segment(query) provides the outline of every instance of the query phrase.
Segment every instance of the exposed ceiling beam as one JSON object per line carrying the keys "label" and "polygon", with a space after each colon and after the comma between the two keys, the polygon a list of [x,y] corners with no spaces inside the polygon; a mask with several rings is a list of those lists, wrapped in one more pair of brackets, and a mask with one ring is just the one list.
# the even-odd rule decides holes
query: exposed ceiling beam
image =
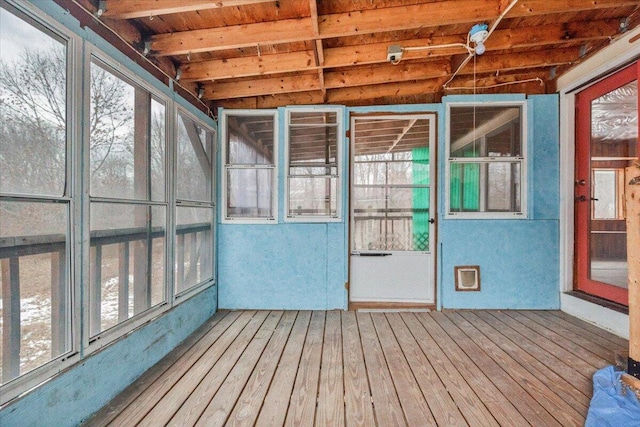
{"label": "exposed ceiling beam", "polygon": [[[378,98],[400,96],[413,96],[440,91],[444,80],[440,78],[397,83],[393,85],[370,85],[347,88],[329,89],[326,94],[326,103],[342,103],[355,104]],[[250,97],[214,100],[215,107],[236,108],[273,108],[288,105],[304,105],[321,104],[323,100],[323,94],[319,89],[305,92],[285,93]]]}
{"label": "exposed ceiling beam", "polygon": [[319,23],[321,34],[328,37],[347,36],[390,31],[396,31],[408,29],[476,22],[494,19],[499,16],[499,0],[466,0],[463,7],[457,0],[443,0],[443,1],[385,8],[362,10],[321,16]]}
{"label": "exposed ceiling beam", "polygon": [[[313,51],[301,51],[269,55],[244,57],[188,63],[181,67],[183,81],[201,81],[291,72],[317,69]],[[618,31],[619,20],[601,20],[588,22],[579,22],[513,29],[499,30],[495,31],[486,45],[488,52],[513,48],[523,48],[554,45],[579,41],[598,40],[607,39]],[[324,49],[324,69],[387,62],[386,51],[391,42]],[[466,34],[450,36],[426,38],[407,41],[397,41],[402,47],[410,47],[445,44],[465,41]],[[461,47],[434,50],[405,52],[403,61],[419,58],[435,57],[466,53]]]}
{"label": "exposed ceiling beam", "polygon": [[322,91],[318,90],[312,90],[314,91],[275,94],[238,98],[215,100],[211,103],[215,108],[222,107],[229,109],[254,109],[273,108],[288,105],[307,105],[322,104],[324,101],[324,95]]}
{"label": "exposed ceiling beam", "polygon": [[199,134],[198,127],[195,122],[190,122],[184,123],[185,127],[189,140],[193,149],[201,169],[206,176],[207,180],[211,180],[211,158],[205,150]]}
{"label": "exposed ceiling beam", "polygon": [[[440,92],[445,79],[441,78],[401,82],[391,85],[382,84],[332,89],[327,90],[326,101],[323,101],[323,93],[319,90],[305,92],[285,93],[239,98],[215,100],[216,107],[235,108],[273,108],[286,105],[305,105],[318,104],[323,102],[332,103],[343,103],[347,105],[357,105],[381,98],[408,97]],[[474,80],[470,75],[457,77],[449,86],[457,88],[466,88],[466,90],[453,90],[447,91],[448,94],[469,93],[474,92],[474,81],[476,85],[475,91],[485,93],[491,92],[493,86],[506,83],[519,87],[525,87],[532,93],[546,93],[546,88],[538,82],[523,82],[537,78],[543,78],[548,74],[548,70],[541,69],[535,72],[502,74],[498,76],[479,76]]]}
{"label": "exposed ceiling beam", "polygon": [[236,134],[242,138],[244,142],[247,142],[254,147],[267,158],[271,158],[271,150],[267,147],[265,145],[260,138],[259,138],[252,132],[247,129],[245,125],[239,123],[237,117],[232,117],[228,119],[228,123],[229,129],[236,133]]}
{"label": "exposed ceiling beam", "polygon": [[277,94],[291,92],[302,92],[312,90],[320,90],[320,83],[316,74],[304,75],[281,77],[259,79],[247,81],[222,83],[204,85],[205,92],[204,97],[205,100],[211,100],[235,98],[239,98],[260,95]]}
{"label": "exposed ceiling beam", "polygon": [[[324,86],[329,89],[413,80],[447,76],[450,71],[448,61],[442,60],[423,62],[416,62],[401,64],[397,66],[387,65],[374,68],[369,66],[360,67],[346,71],[335,71],[326,73]],[[214,83],[205,85],[204,99],[210,100],[282,93],[315,90],[322,90],[317,74],[292,76],[256,79],[231,82]]]}
{"label": "exposed ceiling beam", "polygon": [[249,5],[259,3],[273,2],[274,0],[181,0],[138,0],[134,1],[126,0],[106,0],[106,9],[102,15],[114,19],[124,19],[141,18],[176,13],[180,13],[217,8]]}
{"label": "exposed ceiling beam", "polygon": [[[391,31],[475,22],[490,21],[496,19],[509,2],[498,0],[465,0],[463,7],[460,1],[452,0],[439,1],[412,5],[356,11],[321,16],[319,24],[321,34],[325,37],[332,37]],[[636,0],[520,0],[506,16],[508,18],[527,17],[544,14],[565,12],[574,13],[580,11],[638,5]]]}
{"label": "exposed ceiling beam", "polygon": [[418,81],[402,82],[391,85],[367,85],[349,88],[332,89],[327,91],[327,103],[343,103],[363,101],[382,97],[403,96],[417,95],[425,93],[437,92],[442,88],[443,80],[438,78]]}
{"label": "exposed ceiling beam", "polygon": [[263,22],[254,24],[238,25],[155,35],[150,38],[151,44],[151,53],[158,56],[176,55],[248,47],[264,44],[274,44],[296,42],[311,40],[315,38],[312,24],[310,18],[305,18]]}
{"label": "exposed ceiling beam", "polygon": [[[580,48],[569,48],[529,51],[517,53],[490,53],[477,57],[475,64],[475,73],[490,73],[495,72],[500,73],[514,70],[553,66],[573,63],[580,58]],[[474,73],[474,62],[472,59],[458,74],[469,74]]]}
{"label": "exposed ceiling beam", "polygon": [[[487,122],[472,129],[467,133],[451,144],[450,152],[453,153],[465,147],[485,135],[520,117],[520,110],[517,108],[509,108]],[[475,112],[474,114],[474,121],[475,119]]]}
{"label": "exposed ceiling beam", "polygon": [[[474,79],[472,75],[462,75],[453,80],[449,86],[456,88],[473,90],[474,88],[479,91],[485,88],[489,88],[501,85],[510,85],[525,81],[536,80],[537,84],[542,84],[536,79],[544,80],[548,79],[549,75],[548,69],[540,69],[535,71],[525,70],[522,72],[508,73],[497,75],[493,74],[488,76],[485,74],[476,76]],[[454,89],[451,93],[458,93]]]}
{"label": "exposed ceiling beam", "polygon": [[323,93],[326,93],[324,74],[323,70],[323,66],[325,61],[322,41],[319,36],[318,16],[317,5],[316,0],[309,0],[310,4],[310,9],[311,19],[313,31],[316,37],[314,41],[314,48],[315,66],[318,67],[318,77],[320,84],[320,88]]}
{"label": "exposed ceiling beam", "polygon": [[417,121],[417,119],[412,119],[407,126],[402,129],[402,132],[400,132],[392,143],[386,153],[390,153],[410,130],[414,126]]}
{"label": "exposed ceiling beam", "polygon": [[[320,39],[328,38],[447,25],[467,24],[496,19],[500,12],[501,5],[499,0],[466,0],[463,14],[460,9],[460,2],[455,0],[443,0],[443,1],[396,7],[375,9],[319,16],[317,22]],[[272,44],[313,40],[318,38],[311,18],[293,19],[188,31],[155,35],[150,38],[152,53],[161,56],[220,50],[266,44]],[[524,17],[547,13],[575,12],[587,10],[637,5],[637,0],[536,0],[522,0],[507,14],[509,18]]]}
{"label": "exposed ceiling beam", "polygon": [[347,87],[385,83],[441,77],[447,76],[450,72],[449,62],[445,60],[436,60],[432,61],[420,62],[413,61],[396,65],[364,66],[342,71],[333,71],[325,73],[325,84],[327,88],[336,88]]}
{"label": "exposed ceiling beam", "polygon": [[305,70],[312,70],[316,68],[314,55],[314,51],[299,51],[279,54],[233,58],[222,60],[205,61],[188,63],[181,66],[182,74],[181,78],[185,81],[196,81],[215,80],[290,72],[295,72]]}
{"label": "exposed ceiling beam", "polygon": [[[447,76],[452,72],[448,61],[437,60],[435,61],[402,63],[396,66],[392,65],[373,67],[365,66],[345,71],[334,71],[325,73],[325,85],[327,89],[354,87],[367,87],[372,90],[370,98],[382,96],[395,96],[395,85],[390,88],[386,95],[373,96],[375,86],[382,83],[397,83],[405,81],[422,80]],[[299,75],[297,76],[275,77],[205,85],[205,99],[210,100],[235,98],[291,92],[303,92],[311,90],[322,90],[317,75]],[[550,51],[533,51],[510,54],[486,54],[478,58],[475,65],[475,73],[500,73],[522,69],[544,67],[571,63],[579,58],[579,48],[566,48]],[[474,73],[474,64],[471,62],[460,71],[460,75]],[[327,102],[337,102],[335,95],[327,94]],[[358,98],[358,94],[352,94]]]}

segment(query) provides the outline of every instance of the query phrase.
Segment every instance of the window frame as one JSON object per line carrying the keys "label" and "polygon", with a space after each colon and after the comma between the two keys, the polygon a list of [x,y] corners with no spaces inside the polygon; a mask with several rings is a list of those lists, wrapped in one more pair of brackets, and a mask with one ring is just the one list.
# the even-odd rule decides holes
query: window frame
{"label": "window frame", "polygon": [[[123,79],[126,83],[149,92],[151,97],[165,106],[165,130],[164,201],[149,200],[143,201],[138,199],[95,197],[90,196],[90,167],[86,167],[90,162],[90,126],[83,127],[83,144],[85,148],[80,164],[85,166],[82,171],[82,192],[85,197],[83,204],[83,255],[82,259],[83,271],[80,286],[84,286],[82,305],[88,309],[82,310],[82,346],[85,355],[91,354],[147,323],[152,319],[172,308],[175,297],[172,281],[173,275],[169,249],[173,243],[172,227],[173,221],[171,207],[172,199],[169,174],[172,173],[172,158],[168,155],[171,150],[170,143],[175,145],[175,141],[170,141],[171,133],[170,121],[175,107],[170,98],[110,55],[88,41],[82,54],[86,76],[83,89],[83,98],[79,108],[83,114],[84,123],[89,123],[91,86],[90,73],[94,58],[117,77]],[[93,336],[90,331],[89,292],[91,278],[90,267],[90,211],[92,202],[132,205],[142,205],[152,207],[164,206],[165,210],[164,277],[163,289],[164,293],[164,300]]]}
{"label": "window frame", "polygon": [[[97,47],[90,39],[68,28],[31,3],[19,0],[7,0],[2,9],[16,15],[27,23],[66,44],[66,80],[65,99],[66,105],[65,160],[64,173],[65,185],[63,195],[0,193],[0,201],[53,203],[65,205],[66,221],[65,237],[66,241],[64,270],[67,294],[68,338],[67,351],[0,386],[0,406],[5,404],[40,385],[62,371],[73,367],[104,347],[125,337],[196,294],[216,284],[215,243],[216,217],[216,181],[215,172],[217,126],[182,102],[169,88],[165,89],[150,75],[132,65],[117,53],[109,54]],[[153,207],[160,206],[164,208],[164,262],[163,301],[91,337],[89,332],[90,244],[90,213],[92,201],[143,205]],[[102,66],[127,83],[147,92],[151,99],[164,107],[164,197],[159,199],[150,187],[146,200],[134,198],[90,197],[90,129],[86,125],[90,112],[90,75],[93,58]],[[212,169],[210,208],[212,213],[211,228],[212,278],[177,295],[173,271],[175,232],[175,154],[177,143],[174,127],[178,109],[194,119],[202,126],[212,131],[211,165]]]}
{"label": "window frame", "polygon": [[[519,220],[528,218],[528,177],[527,168],[529,160],[528,145],[528,136],[529,132],[527,106],[527,100],[513,101],[463,102],[450,102],[446,104],[446,121],[445,154],[446,158],[444,191],[445,195],[444,206],[445,219],[512,219]],[[520,147],[521,155],[515,156],[451,157],[451,108],[474,107],[478,108],[489,107],[518,107],[520,111]],[[480,165],[503,164],[519,163],[520,167],[520,211],[490,211],[486,210],[474,212],[451,212],[451,164],[473,164]],[[484,204],[482,197],[486,198],[487,190],[486,178],[481,171],[480,204]],[[484,136],[489,135],[500,130],[502,126],[487,132]],[[484,137],[480,135],[478,139]]]}
{"label": "window frame", "polygon": [[[344,117],[343,110],[339,107],[329,107],[322,106],[318,107],[285,107],[284,156],[284,191],[285,195],[284,200],[284,222],[313,223],[342,222],[343,218],[342,199],[343,191],[342,187],[343,179],[344,123]],[[336,113],[336,176],[337,180],[336,187],[336,215],[292,215],[289,210],[290,194],[290,178],[292,177],[289,172],[290,168],[290,139],[291,119],[292,113]],[[317,175],[318,179],[323,177],[330,178],[334,176],[330,174],[324,174],[322,175]]]}
{"label": "window frame", "polygon": [[82,54],[82,38],[56,21],[51,19],[41,10],[29,3],[7,0],[5,11],[14,15],[43,32],[49,33],[66,43],[66,91],[65,165],[64,172],[66,185],[63,194],[58,196],[37,194],[0,193],[0,200],[8,201],[50,203],[66,205],[67,221],[65,236],[66,241],[65,256],[65,272],[66,284],[69,294],[67,298],[69,322],[69,350],[26,373],[10,380],[0,386],[0,405],[3,405],[58,373],[74,365],[81,360],[81,328],[77,321],[81,314],[81,303],[79,305],[80,281],[76,279],[81,263],[77,242],[80,229],[78,222],[80,203],[77,199],[80,194],[78,185],[76,161],[81,151],[78,146],[81,133],[77,110],[82,79],[82,67],[77,65]]}
{"label": "window frame", "polygon": [[[278,187],[279,167],[278,162],[279,140],[279,115],[277,109],[224,109],[220,115],[219,136],[221,148],[221,220],[222,224],[277,224],[279,215],[278,204]],[[240,164],[230,164],[227,162],[228,140],[228,116],[241,116],[245,117],[258,116],[272,116],[274,125],[273,132],[273,163],[267,164],[252,165]],[[232,169],[259,170],[264,169],[272,171],[271,188],[271,207],[273,215],[269,218],[251,217],[230,217],[227,212],[228,178],[228,171]]]}
{"label": "window frame", "polygon": [[590,217],[592,221],[622,221],[626,220],[626,207],[624,198],[625,176],[625,168],[611,167],[592,167],[592,196],[592,201],[597,201],[596,187],[595,182],[596,173],[607,172],[613,173],[615,186],[614,191],[614,208],[616,216],[612,218],[600,217],[596,217],[596,207],[594,202],[592,205]]}
{"label": "window frame", "polygon": [[[172,193],[169,197],[173,200],[172,215],[173,220],[171,230],[173,241],[170,249],[172,256],[173,264],[177,264],[176,248],[177,244],[177,212],[179,207],[210,208],[212,217],[210,242],[212,269],[212,276],[208,279],[195,284],[178,292],[176,273],[172,267],[172,276],[169,284],[172,289],[172,296],[174,301],[183,301],[188,297],[216,284],[217,280],[216,261],[216,247],[215,243],[217,218],[216,211],[216,161],[218,130],[208,125],[184,108],[176,104],[172,115],[173,131],[172,135],[173,145],[171,152],[172,164],[176,168],[172,176],[171,185]],[[179,120],[181,115],[195,122],[199,126],[212,133],[210,152],[211,156],[210,163],[211,181],[209,202],[178,198],[177,189],[178,145]]]}

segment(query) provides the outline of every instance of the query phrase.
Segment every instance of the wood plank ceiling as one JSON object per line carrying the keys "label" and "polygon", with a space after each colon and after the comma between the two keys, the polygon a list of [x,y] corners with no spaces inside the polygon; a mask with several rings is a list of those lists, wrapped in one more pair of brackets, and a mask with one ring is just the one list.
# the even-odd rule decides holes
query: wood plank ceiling
{"label": "wood plank ceiling", "polygon": [[[550,93],[555,91],[555,79],[570,68],[640,23],[640,0],[520,0],[511,8],[512,0],[282,0],[137,0],[71,0],[99,16],[101,21],[138,49],[146,52],[147,57],[191,92],[200,95],[212,110],[221,105],[228,108],[268,108],[286,105],[314,104],[369,105],[438,102],[443,95],[463,93],[476,93]],[[469,30],[477,23],[492,25],[506,9],[506,14],[486,42],[486,53],[469,61],[444,88],[468,55],[465,47],[457,47],[404,52],[402,61],[395,65],[386,60],[389,45],[413,47],[467,42]]]}

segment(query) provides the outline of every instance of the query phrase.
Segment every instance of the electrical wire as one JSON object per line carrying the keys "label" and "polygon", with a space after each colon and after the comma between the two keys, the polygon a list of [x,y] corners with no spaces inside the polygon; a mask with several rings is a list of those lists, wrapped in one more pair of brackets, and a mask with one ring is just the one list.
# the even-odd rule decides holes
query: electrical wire
{"label": "electrical wire", "polygon": [[[469,46],[470,41],[469,38],[469,33],[467,36],[467,46],[469,53],[467,57],[456,70],[446,83],[445,82],[442,88],[446,90],[449,89],[448,86],[462,69],[467,65],[471,58],[475,56],[475,50]],[[493,24],[484,40],[486,41],[506,15],[516,4],[519,0],[513,0],[505,10],[501,13]],[[474,71],[475,74],[475,68]]]}
{"label": "electrical wire", "polygon": [[181,88],[187,92],[193,95],[194,99],[204,107],[206,107],[207,115],[215,120],[212,112],[208,105],[200,99],[199,99],[197,94],[193,93],[183,86],[173,77],[166,72],[151,61],[143,54],[136,49],[133,45],[121,36],[110,27],[103,22],[91,11],[85,7],[76,0],[71,0],[75,5],[84,11],[100,24],[129,47],[149,64],[173,82],[173,85]]}
{"label": "electrical wire", "polygon": [[[479,89],[485,89],[498,87],[510,85],[517,84],[532,82],[539,82],[541,86],[545,83],[541,78],[535,77],[537,78],[532,78],[520,80],[517,80],[509,82],[504,82],[491,85],[481,86],[480,85]],[[445,90],[469,90],[471,87],[464,87],[461,86],[457,87],[446,87]],[[476,88],[474,84],[474,90]]]}
{"label": "electrical wire", "polygon": [[486,35],[485,40],[494,32],[498,25],[501,21],[506,15],[515,5],[518,1],[519,0],[513,0],[511,4],[504,10],[496,20],[490,29],[487,36]]}
{"label": "electrical wire", "polygon": [[462,47],[470,53],[473,49],[469,45],[467,41],[467,44],[461,43],[455,43],[436,45],[432,45],[412,47],[403,47],[402,50],[405,51],[412,51],[431,50],[443,48],[447,48]]}

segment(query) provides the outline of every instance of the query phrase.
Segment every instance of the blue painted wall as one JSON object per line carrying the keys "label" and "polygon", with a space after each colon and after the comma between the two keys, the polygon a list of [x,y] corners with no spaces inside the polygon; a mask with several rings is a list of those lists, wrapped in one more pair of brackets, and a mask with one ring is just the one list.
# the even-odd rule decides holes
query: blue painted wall
{"label": "blue painted wall", "polygon": [[346,293],[344,285],[346,280],[345,232],[343,223],[308,224],[282,224],[274,225],[221,225],[219,229],[219,255],[218,274],[220,286],[219,304],[221,308],[302,309],[325,309],[344,308],[346,303]]}
{"label": "blue painted wall", "polygon": [[[441,219],[439,223],[439,275],[440,307],[445,308],[559,309],[559,99],[557,95],[530,96],[527,100],[528,126],[528,218],[521,220],[487,220]],[[454,269],[455,265],[479,265],[481,274],[481,292],[455,292]],[[476,96],[477,102],[525,99],[516,96]],[[444,97],[443,102],[459,102],[473,100],[467,96]],[[440,217],[445,218],[444,191],[440,190]],[[440,159],[440,176],[444,177],[445,161]],[[445,152],[445,138],[441,137],[440,154]],[[439,187],[443,188],[442,178]]]}
{"label": "blue painted wall", "polygon": [[[348,184],[348,162],[344,160],[341,168],[343,175],[342,222],[315,223],[285,222],[284,198],[285,190],[284,162],[285,156],[284,140],[286,112],[280,107],[278,117],[278,132],[279,136],[278,153],[278,224],[261,225],[241,224],[220,224],[218,230],[218,259],[219,307],[234,309],[342,309],[347,307],[347,295],[345,287],[347,280],[347,266],[348,237],[346,221]],[[348,139],[344,139],[342,158],[347,159]],[[342,107],[345,133],[349,126],[345,109]],[[219,155],[218,172],[223,172]],[[222,219],[222,211],[217,216]]]}
{"label": "blue painted wall", "polygon": [[0,426],[5,427],[75,426],[106,404],[128,385],[163,357],[207,320],[214,313],[216,297],[216,287],[211,287],[181,304],[154,321],[110,345],[71,368],[43,384],[0,412]]}
{"label": "blue painted wall", "polygon": [[[559,307],[559,109],[557,95],[543,95],[526,98],[522,95],[446,96],[441,104],[364,107],[345,109],[345,125],[351,113],[399,113],[436,112],[438,116],[438,196],[439,200],[437,286],[439,308],[523,308],[538,309]],[[347,308],[347,300],[343,285],[348,279],[348,223],[312,224],[292,224],[283,222],[284,180],[283,176],[284,112],[279,113],[280,138],[279,225],[221,224],[219,228],[219,303],[221,308],[265,308],[320,309]],[[446,102],[460,102],[513,101],[528,99],[528,219],[486,220],[444,219],[445,125]],[[481,265],[481,292],[456,292],[453,272],[456,265]],[[348,180],[344,179],[343,205],[347,210]]]}

